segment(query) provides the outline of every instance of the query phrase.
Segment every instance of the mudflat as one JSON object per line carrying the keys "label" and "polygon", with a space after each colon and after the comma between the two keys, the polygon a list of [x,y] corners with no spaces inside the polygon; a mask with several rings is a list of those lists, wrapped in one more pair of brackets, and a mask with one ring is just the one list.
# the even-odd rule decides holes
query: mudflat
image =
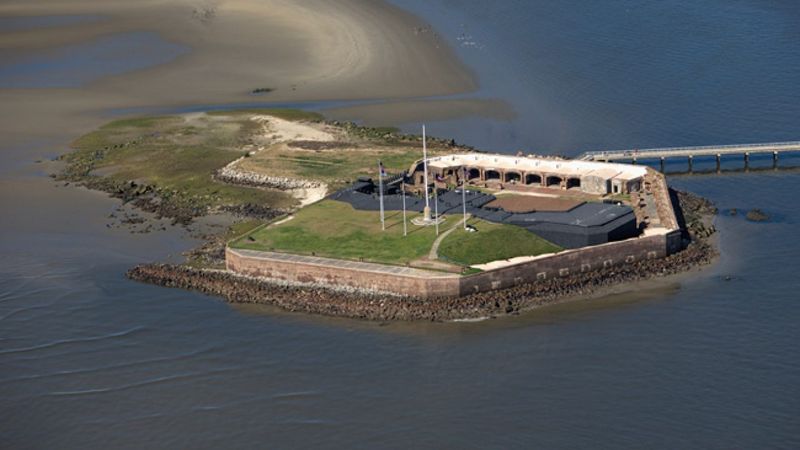
{"label": "mudflat", "polygon": [[[107,110],[168,107],[194,104],[319,101],[337,99],[395,99],[456,94],[477,89],[476,79],[441,38],[422,20],[385,2],[359,0],[294,2],[286,0],[231,0],[215,2],[173,1],[36,1],[11,0],[0,4],[0,15],[7,17],[65,16],[93,15],[94,20],[27,29],[13,28],[0,33],[0,48],[9,64],[24,57],[41,54],[119,34],[141,32],[155,33],[167,45],[179,45],[188,49],[168,62],[102,78],[78,87],[38,89],[0,89],[3,97],[0,108],[4,118],[0,131],[5,136],[27,133],[59,135],[66,130],[75,135],[98,125],[98,116]],[[125,58],[147,58],[146,54],[131,53]]]}

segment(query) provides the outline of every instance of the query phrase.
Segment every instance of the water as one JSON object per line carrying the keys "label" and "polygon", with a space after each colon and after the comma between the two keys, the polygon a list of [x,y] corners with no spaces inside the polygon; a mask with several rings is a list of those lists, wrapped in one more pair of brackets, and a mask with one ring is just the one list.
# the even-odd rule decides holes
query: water
{"label": "water", "polygon": [[[121,274],[134,263],[172,256],[193,245],[176,230],[139,236],[104,226],[116,203],[102,195],[53,185],[33,159],[70,135],[4,143],[0,183],[0,385],[0,448],[221,448],[283,447],[570,448],[798,448],[800,444],[800,340],[797,267],[800,176],[795,171],[671,177],[670,183],[713,199],[722,210],[760,208],[773,217],[771,223],[750,223],[739,215],[718,217],[722,255],[718,264],[682,283],[670,283],[590,302],[557,306],[511,319],[459,324],[379,324],[292,314],[261,306],[232,307],[208,296],[129,282]],[[571,153],[580,149],[796,139],[798,110],[796,26],[799,14],[794,2],[714,1],[505,2],[498,6],[468,0],[398,1],[427,17],[456,45],[464,32],[480,43],[460,50],[482,79],[480,95],[506,98],[520,114],[511,124],[475,119],[430,124],[430,128],[463,141],[503,149],[527,146]]]}
{"label": "water", "polygon": [[35,56],[5,56],[0,61],[0,88],[35,88],[78,87],[107,76],[120,74],[169,62],[188,51],[186,47],[164,41],[157,34],[149,32],[131,32],[102,36],[90,42],[63,46]]}
{"label": "water", "polygon": [[465,126],[455,121],[430,131],[444,135],[459,134],[484,147],[506,150],[528,149],[575,154],[587,150],[611,148],[634,148],[795,140],[800,134],[795,118],[800,112],[800,91],[794,87],[798,76],[800,5],[792,1],[718,0],[699,2],[688,0],[653,1],[617,0],[594,1],[570,0],[561,2],[514,0],[498,2],[490,7],[478,0],[396,0],[399,5],[410,6],[430,20],[479,74],[482,85],[479,96],[503,98],[510,102],[520,117],[511,123],[473,119]]}
{"label": "water", "polygon": [[56,16],[28,16],[6,17],[0,17],[0,32],[31,30],[50,27],[80,25],[92,23],[102,20],[101,16],[87,15],[60,15]]}

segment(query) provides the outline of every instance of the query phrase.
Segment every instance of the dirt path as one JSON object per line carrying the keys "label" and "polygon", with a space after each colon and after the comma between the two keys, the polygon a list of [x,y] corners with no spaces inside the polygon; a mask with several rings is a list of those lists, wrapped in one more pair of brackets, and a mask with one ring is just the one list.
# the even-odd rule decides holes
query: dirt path
{"label": "dirt path", "polygon": [[460,226],[464,224],[465,220],[468,220],[471,216],[467,214],[467,217],[459,221],[452,227],[437,237],[437,238],[432,245],[428,257],[428,259],[433,261],[438,260],[438,250],[441,243],[446,237]]}

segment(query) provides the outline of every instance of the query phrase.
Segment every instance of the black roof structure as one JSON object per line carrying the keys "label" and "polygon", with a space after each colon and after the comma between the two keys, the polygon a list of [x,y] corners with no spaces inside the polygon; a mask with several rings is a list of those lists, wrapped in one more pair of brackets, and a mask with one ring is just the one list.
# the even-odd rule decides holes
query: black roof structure
{"label": "black roof structure", "polygon": [[[549,241],[564,248],[577,248],[630,238],[638,234],[634,212],[629,206],[603,203],[583,203],[567,211],[553,212],[512,213],[499,209],[485,207],[497,197],[482,192],[466,190],[466,209],[469,214],[494,223],[505,223],[523,227]],[[359,182],[354,185],[330,195],[329,199],[341,201],[351,204],[357,210],[379,210],[379,196],[375,187],[369,188],[365,182]],[[460,190],[442,192],[438,197],[438,210],[440,214],[460,214],[462,210],[462,194]],[[389,212],[402,210],[402,194],[384,195],[384,209]],[[424,198],[406,193],[406,210],[411,211],[422,212],[425,205]],[[434,209],[434,198],[430,197],[431,208]]]}

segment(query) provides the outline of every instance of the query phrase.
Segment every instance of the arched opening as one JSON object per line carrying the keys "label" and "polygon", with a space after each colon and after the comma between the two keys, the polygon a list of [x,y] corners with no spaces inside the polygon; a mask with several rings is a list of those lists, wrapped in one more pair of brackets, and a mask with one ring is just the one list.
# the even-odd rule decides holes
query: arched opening
{"label": "arched opening", "polygon": [[500,174],[498,171],[494,170],[486,170],[485,173],[485,180],[489,181],[490,180],[500,180]]}
{"label": "arched opening", "polygon": [[534,174],[527,174],[525,178],[525,184],[528,185],[541,185],[542,179],[540,175]]}
{"label": "arched opening", "polygon": [[569,189],[576,188],[580,188],[581,186],[581,182],[580,178],[568,178],[566,184],[566,188]]}
{"label": "arched opening", "polygon": [[480,170],[476,168],[471,168],[467,170],[467,178],[468,180],[479,179],[480,177]]}
{"label": "arched opening", "polygon": [[548,176],[546,179],[546,186],[549,187],[553,187],[557,188],[561,186],[562,178],[557,176]]}
{"label": "arched opening", "polygon": [[505,175],[505,181],[508,183],[519,183],[521,180],[521,174],[520,174],[516,172],[507,172]]}

